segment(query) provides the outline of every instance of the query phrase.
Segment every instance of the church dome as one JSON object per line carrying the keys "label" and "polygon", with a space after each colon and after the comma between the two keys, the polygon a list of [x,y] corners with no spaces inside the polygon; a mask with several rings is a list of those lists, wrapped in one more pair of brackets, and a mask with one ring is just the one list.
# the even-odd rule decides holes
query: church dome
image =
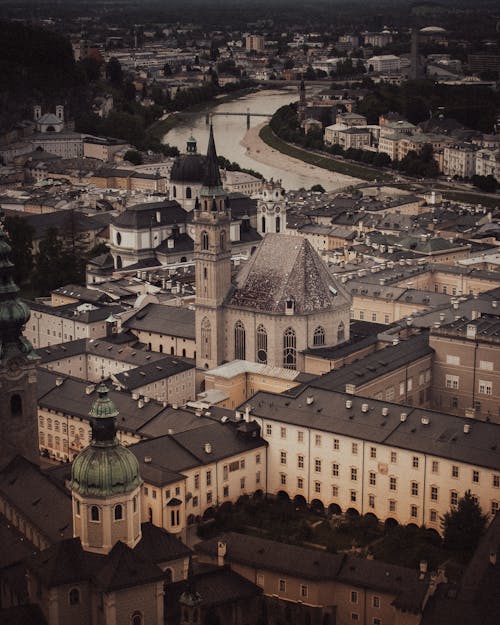
{"label": "church dome", "polygon": [[205,173],[206,157],[199,154],[188,154],[177,157],[172,168],[170,178],[171,182],[184,183],[190,182],[193,183],[202,183]]}
{"label": "church dome", "polygon": [[142,482],[140,475],[138,461],[132,452],[120,444],[115,435],[116,431],[115,421],[118,411],[109,396],[107,386],[103,383],[97,388],[99,396],[88,415],[92,418],[92,440],[90,445],[78,454],[73,462],[70,489],[82,496],[103,497],[129,493],[137,488]]}

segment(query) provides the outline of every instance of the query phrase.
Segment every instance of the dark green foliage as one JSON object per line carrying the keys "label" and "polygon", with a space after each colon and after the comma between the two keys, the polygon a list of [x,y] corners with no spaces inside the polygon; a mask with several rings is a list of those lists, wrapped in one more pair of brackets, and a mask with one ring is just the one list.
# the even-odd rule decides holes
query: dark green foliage
{"label": "dark green foliage", "polygon": [[399,162],[398,169],[411,176],[431,178],[439,176],[439,168],[437,162],[434,160],[432,146],[428,144],[425,144],[419,153],[411,151]]}
{"label": "dark green foliage", "polygon": [[220,167],[229,171],[238,171],[249,174],[259,179],[263,179],[263,175],[259,172],[246,168],[242,168],[238,163],[229,161],[229,160],[222,156],[218,156],[218,162]]}
{"label": "dark green foliage", "polygon": [[106,78],[112,85],[116,87],[120,87],[123,82],[123,74],[120,62],[118,60],[116,57],[111,57],[106,67]]}
{"label": "dark green foliage", "polygon": [[487,515],[482,514],[482,510],[472,495],[468,490],[459,501],[457,507],[446,513],[441,520],[444,533],[444,546],[455,553],[462,561],[467,561],[472,555],[485,529],[487,521]]}
{"label": "dark green foliage", "polygon": [[483,191],[493,193],[497,190],[499,186],[497,181],[492,175],[484,176],[474,175],[471,180],[472,184]]}
{"label": "dark green foliage", "polygon": [[11,255],[11,259],[14,264],[14,277],[16,284],[21,285],[29,279],[33,266],[33,261],[32,250],[34,229],[26,220],[18,216],[7,216],[4,221],[4,227],[7,234],[9,243],[12,249]]}
{"label": "dark green foliage", "polygon": [[136,150],[128,150],[125,154],[123,159],[135,165],[140,165],[143,161],[142,156],[140,152]]}
{"label": "dark green foliage", "polygon": [[436,569],[439,564],[448,559],[449,555],[443,548],[440,536],[433,530],[411,526],[398,526],[388,531],[382,540],[373,545],[371,549],[375,558],[391,563],[414,568],[418,567],[420,561],[427,561],[431,570]]}

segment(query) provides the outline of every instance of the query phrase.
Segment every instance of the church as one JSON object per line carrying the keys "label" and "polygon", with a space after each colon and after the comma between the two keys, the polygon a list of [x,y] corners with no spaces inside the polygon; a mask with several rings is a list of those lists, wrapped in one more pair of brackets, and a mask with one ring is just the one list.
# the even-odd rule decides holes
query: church
{"label": "church", "polygon": [[349,339],[350,296],[344,287],[332,277],[325,264],[307,240],[298,237],[281,234],[283,209],[282,194],[273,183],[265,188],[263,201],[259,203],[258,222],[264,238],[233,282],[232,278],[230,229],[232,219],[230,198],[222,187],[212,126],[211,128],[203,183],[193,211],[195,272],[196,278],[196,327],[197,365],[199,369],[211,369],[226,361],[240,359],[291,369],[298,369],[298,353],[313,347],[332,347]]}

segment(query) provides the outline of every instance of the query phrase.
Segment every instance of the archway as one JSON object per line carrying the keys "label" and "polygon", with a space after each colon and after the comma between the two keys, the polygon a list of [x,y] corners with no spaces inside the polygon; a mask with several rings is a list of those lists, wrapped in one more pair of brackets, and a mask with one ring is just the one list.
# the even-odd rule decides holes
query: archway
{"label": "archway", "polygon": [[378,525],[379,521],[377,516],[373,513],[369,513],[371,512],[364,514],[364,517],[369,524],[371,525],[373,524],[374,526]]}
{"label": "archway", "polygon": [[397,520],[391,517],[389,517],[385,520],[384,525],[384,527],[386,531],[390,531],[394,529],[399,525]]}
{"label": "archway", "polygon": [[307,509],[307,503],[305,498],[301,495],[296,495],[293,500],[294,506],[295,504],[296,509],[305,510]]}
{"label": "archway", "polygon": [[351,507],[346,510],[346,516],[351,520],[356,519],[359,517],[359,513],[357,509]]}
{"label": "archway", "polygon": [[342,511],[341,507],[337,504],[334,503],[329,505],[328,510],[328,514],[331,516],[341,515]]}
{"label": "archway", "polygon": [[202,518],[202,520],[207,521],[205,520],[213,519],[215,516],[215,509],[212,507],[208,507],[204,512]]}
{"label": "archway", "polygon": [[325,510],[324,505],[319,499],[313,499],[311,502],[310,507],[312,511],[318,514],[324,514]]}
{"label": "archway", "polygon": [[281,501],[285,501],[289,502],[290,500],[290,498],[287,492],[282,490],[281,490],[277,492],[277,499]]}

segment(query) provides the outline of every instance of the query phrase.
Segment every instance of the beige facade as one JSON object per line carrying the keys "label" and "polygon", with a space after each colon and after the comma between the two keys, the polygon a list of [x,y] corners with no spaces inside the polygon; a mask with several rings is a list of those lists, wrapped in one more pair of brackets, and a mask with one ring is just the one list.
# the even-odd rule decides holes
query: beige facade
{"label": "beige facade", "polygon": [[[269,444],[267,493],[277,495],[282,491],[292,499],[296,497],[334,512],[344,512],[349,509],[355,510],[360,514],[372,513],[381,521],[391,518],[402,524],[424,525],[441,533],[440,519],[467,490],[471,490],[485,512],[496,511],[500,501],[500,468],[490,469],[456,459],[368,441],[362,438],[318,429],[305,423],[300,425],[275,419],[270,415],[256,420],[261,424],[263,436]],[[429,424],[434,416],[428,414]],[[407,413],[399,408],[406,418]]]}
{"label": "beige facade", "polygon": [[432,391],[433,406],[437,409],[463,416],[467,414],[482,419],[487,419],[500,424],[500,343],[493,326],[491,331],[481,331],[482,324],[480,320],[471,322],[466,326],[464,321],[460,328],[454,329],[453,324],[431,331],[430,344],[435,351]]}
{"label": "beige facade", "polygon": [[459,145],[445,146],[443,154],[443,166],[442,170],[444,174],[451,177],[470,178],[476,173],[476,147],[472,145]]}
{"label": "beige facade", "polygon": [[194,359],[196,358],[196,341],[192,338],[183,337],[169,334],[167,326],[162,333],[151,331],[145,331],[133,328],[131,330],[137,337],[139,341],[147,345],[150,350],[157,352],[162,352],[166,354]]}

